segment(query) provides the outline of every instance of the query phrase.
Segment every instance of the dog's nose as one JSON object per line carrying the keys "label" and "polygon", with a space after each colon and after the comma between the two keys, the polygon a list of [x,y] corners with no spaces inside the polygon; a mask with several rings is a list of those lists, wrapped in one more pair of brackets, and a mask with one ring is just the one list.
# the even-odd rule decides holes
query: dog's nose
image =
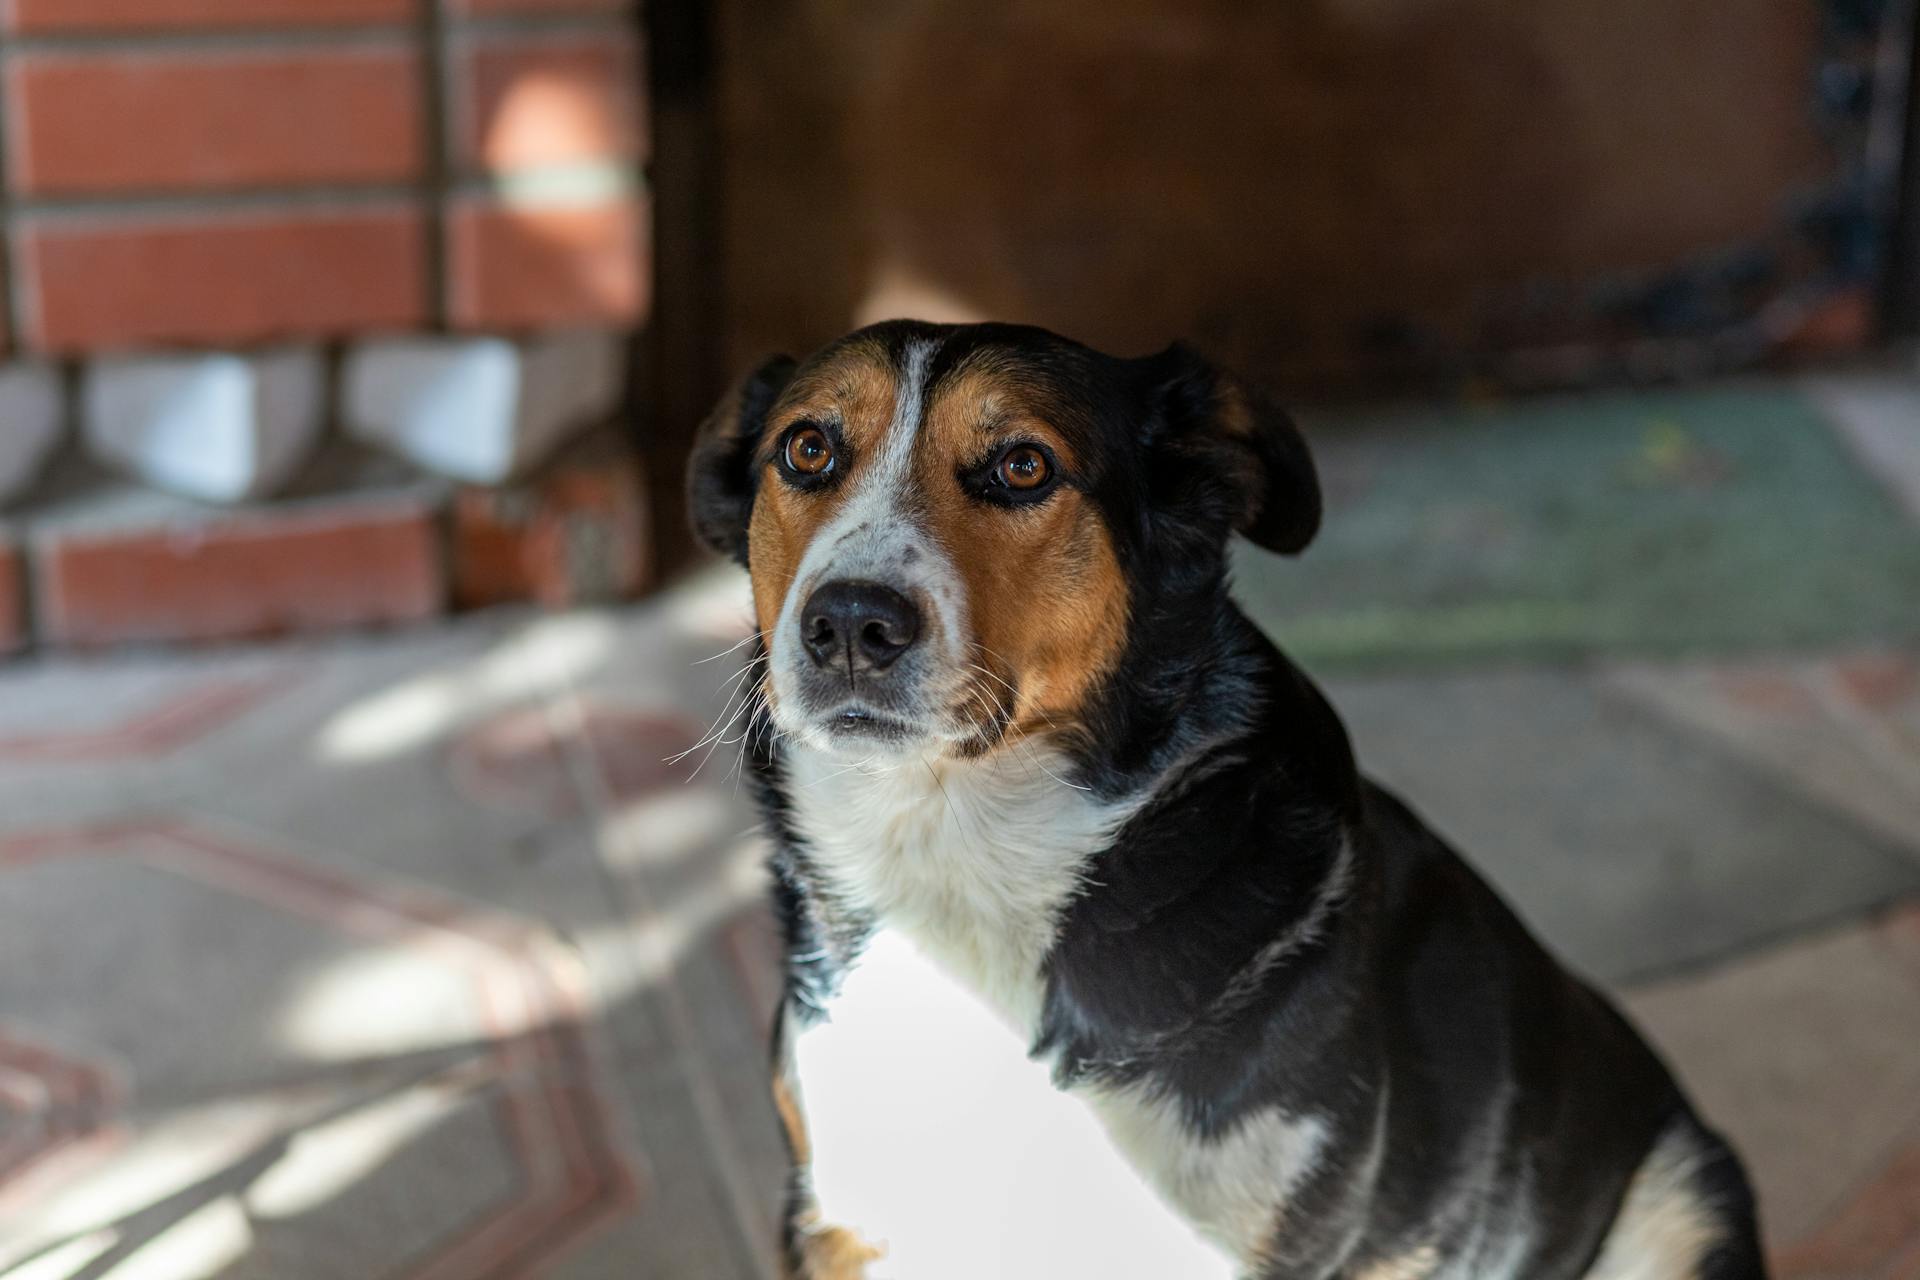
{"label": "dog's nose", "polygon": [[878,583],[857,581],[833,581],[816,589],[803,607],[800,621],[804,645],[815,663],[823,668],[843,664],[854,670],[880,671],[890,666],[917,638],[920,627],[920,613],[911,601],[899,592]]}

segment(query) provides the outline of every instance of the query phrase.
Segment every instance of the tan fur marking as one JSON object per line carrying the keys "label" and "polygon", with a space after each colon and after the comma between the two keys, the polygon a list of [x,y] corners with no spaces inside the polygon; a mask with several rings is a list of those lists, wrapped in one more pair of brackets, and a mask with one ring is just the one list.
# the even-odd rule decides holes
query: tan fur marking
{"label": "tan fur marking", "polygon": [[[894,411],[895,377],[882,350],[867,344],[853,344],[790,384],[770,413],[755,462],[761,477],[750,526],[753,598],[759,627],[766,633],[776,625],[787,591],[813,537],[837,513],[864,460],[871,460],[882,448]],[[853,458],[838,463],[846,469],[839,483],[819,492],[802,492],[781,481],[775,470],[775,452],[788,427],[803,419],[831,419],[839,422]]]}
{"label": "tan fur marking", "polygon": [[1658,1143],[1636,1172],[1600,1255],[1585,1280],[1697,1280],[1701,1261],[1726,1230],[1694,1188],[1693,1177],[1704,1155],[1686,1132],[1675,1132]]}
{"label": "tan fur marking", "polygon": [[777,1114],[786,1135],[795,1164],[804,1166],[811,1161],[811,1146],[803,1114],[784,1074],[775,1074],[771,1090]]}
{"label": "tan fur marking", "polygon": [[865,1280],[868,1265],[885,1257],[885,1250],[871,1245],[850,1229],[836,1226],[812,1225],[802,1228],[797,1240],[798,1252],[798,1269],[793,1272],[792,1280]]}
{"label": "tan fur marking", "polygon": [[988,360],[961,369],[944,381],[924,425],[915,473],[933,533],[962,576],[980,662],[994,673],[982,679],[983,690],[1008,697],[1004,681],[1020,691],[1012,711],[1015,729],[1026,732],[1070,725],[1094,685],[1117,661],[1126,628],[1127,590],[1105,523],[1088,497],[1064,485],[1041,505],[1007,510],[984,509],[953,482],[956,471],[1005,445],[1028,439],[1048,445],[1061,467],[1070,471],[1076,463],[1066,437],[1050,426],[1017,376]]}
{"label": "tan fur marking", "polygon": [[[1252,450],[1252,437],[1257,429],[1254,413],[1244,390],[1233,382],[1227,382],[1219,391],[1216,403],[1216,420],[1220,437],[1243,449]],[[1245,489],[1243,509],[1236,526],[1242,529],[1249,527],[1259,516],[1264,499],[1261,485],[1248,485]],[[1248,467],[1258,466],[1249,459]]]}
{"label": "tan fur marking", "polygon": [[1427,1280],[1439,1266],[1439,1254],[1433,1246],[1427,1244],[1397,1257],[1384,1259],[1355,1274],[1353,1280]]}

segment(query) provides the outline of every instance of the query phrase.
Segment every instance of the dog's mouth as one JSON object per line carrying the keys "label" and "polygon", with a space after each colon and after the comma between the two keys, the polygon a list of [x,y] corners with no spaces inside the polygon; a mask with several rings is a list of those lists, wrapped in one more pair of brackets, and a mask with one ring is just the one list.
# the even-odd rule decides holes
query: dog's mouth
{"label": "dog's mouth", "polygon": [[861,704],[850,704],[837,709],[822,717],[820,722],[828,737],[835,742],[897,745],[927,737],[923,730],[908,721]]}
{"label": "dog's mouth", "polygon": [[945,714],[920,715],[877,706],[864,698],[855,698],[807,717],[816,740],[839,749],[882,748],[901,751],[934,749],[962,756],[975,756],[992,749],[1006,737],[1011,721],[1010,709],[998,700],[985,700],[975,697],[947,709]]}

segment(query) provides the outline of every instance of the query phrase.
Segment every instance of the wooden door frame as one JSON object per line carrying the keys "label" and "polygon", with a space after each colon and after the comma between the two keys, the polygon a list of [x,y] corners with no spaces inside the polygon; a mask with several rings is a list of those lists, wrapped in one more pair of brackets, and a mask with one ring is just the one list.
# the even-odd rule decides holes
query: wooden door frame
{"label": "wooden door frame", "polygon": [[722,343],[725,327],[722,125],[719,114],[715,6],[703,0],[651,0],[645,5],[647,76],[652,132],[650,165],[652,297],[648,335],[640,356],[634,400],[640,448],[647,463],[658,579],[666,580],[699,558],[686,518],[683,473],[697,426],[721,393],[726,375]]}

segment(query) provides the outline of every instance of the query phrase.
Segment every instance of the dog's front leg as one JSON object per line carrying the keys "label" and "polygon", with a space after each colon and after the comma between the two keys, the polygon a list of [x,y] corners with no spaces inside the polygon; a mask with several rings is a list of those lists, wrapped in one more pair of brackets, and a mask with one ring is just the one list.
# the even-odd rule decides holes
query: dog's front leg
{"label": "dog's front leg", "polygon": [[850,1228],[817,1223],[796,1223],[788,1259],[790,1280],[866,1280],[868,1264],[884,1256],[881,1250],[869,1244]]}
{"label": "dog's front leg", "polygon": [[783,1228],[783,1252],[787,1280],[867,1280],[867,1265],[880,1259],[885,1251],[865,1241],[855,1229],[824,1221],[813,1198],[809,1182],[810,1145],[802,1105],[789,1077],[790,1065],[777,1059],[772,1087],[773,1100],[787,1142],[790,1164]]}

